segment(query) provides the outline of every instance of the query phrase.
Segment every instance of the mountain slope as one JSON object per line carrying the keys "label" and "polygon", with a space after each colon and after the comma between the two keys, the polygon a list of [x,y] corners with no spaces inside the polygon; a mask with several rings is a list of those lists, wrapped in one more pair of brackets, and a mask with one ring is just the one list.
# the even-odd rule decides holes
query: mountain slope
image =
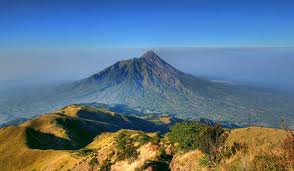
{"label": "mountain slope", "polygon": [[[90,116],[97,117],[99,114],[99,122],[110,123],[115,127],[115,123],[120,122],[120,117],[115,117],[111,111],[101,112],[105,109],[98,109],[98,111],[92,111],[95,109],[84,106],[71,105],[64,108],[54,113],[46,114],[24,123],[18,126],[5,127],[0,129],[0,169],[12,171],[17,170],[83,170],[108,170],[107,168],[120,171],[123,170],[156,170],[156,166],[160,166],[164,165],[165,169],[158,170],[168,170],[168,164],[171,170],[200,170],[193,166],[199,164],[199,158],[204,154],[198,151],[182,152],[173,151],[168,140],[167,142],[168,135],[163,137],[159,136],[155,133],[148,133],[136,130],[128,130],[122,129],[115,132],[107,132],[101,131],[94,136],[84,148],[80,149],[73,149],[69,150],[63,146],[60,142],[55,140],[52,136],[68,140],[72,144],[76,144],[76,138],[69,135],[83,136],[76,133],[76,129],[68,129],[65,131],[64,127],[55,123],[56,119],[66,117],[83,121]],[[287,132],[283,130],[255,127],[236,129],[231,131],[227,140],[227,144],[231,145],[236,142],[247,143],[249,151],[258,151],[263,150],[267,151],[272,150],[281,150],[281,142],[287,136]],[[126,146],[137,151],[135,158],[131,160],[127,158],[121,158],[122,153],[119,144]],[[92,129],[92,125],[78,125],[78,128],[85,133],[90,133]],[[25,130],[32,129],[39,133],[50,135],[50,139],[35,134],[32,135]],[[43,146],[33,147],[29,144],[33,142],[39,145],[42,143],[47,145],[47,148],[39,148]],[[169,150],[171,154],[169,160],[165,160],[162,156],[166,155]],[[136,125],[144,127],[143,122],[129,122]],[[229,160],[229,162],[239,160],[236,156]],[[51,149],[52,144],[59,145],[58,148]],[[32,136],[28,141],[28,136]],[[226,165],[231,163],[222,163]],[[242,163],[237,163],[242,166]]]}
{"label": "mountain slope", "polygon": [[30,148],[37,149],[54,149],[58,150],[63,149],[78,149],[90,143],[95,136],[103,132],[114,132],[120,129],[130,129],[141,130],[149,132],[154,132],[159,131],[166,132],[168,124],[155,124],[149,121],[135,117],[122,115],[123,114],[116,113],[103,108],[97,108],[81,105],[71,105],[63,108],[52,113],[46,114],[25,122],[18,126],[19,127],[24,128],[26,139],[26,143]]}
{"label": "mountain slope", "polygon": [[179,117],[184,118],[205,118],[231,121],[241,125],[252,124],[258,124],[270,126],[279,126],[279,121],[282,113],[287,117],[291,124],[294,120],[293,112],[294,108],[291,104],[294,100],[281,92],[275,92],[271,90],[260,89],[242,86],[235,86],[221,83],[217,83],[195,77],[184,73],[176,69],[164,61],[152,51],[148,51],[139,58],[136,58],[119,62],[92,76],[83,80],[72,83],[59,88],[58,93],[70,100],[76,103],[94,102],[110,104],[123,104],[142,112],[147,113],[166,113],[175,114]]}
{"label": "mountain slope", "polygon": [[284,93],[266,89],[227,84],[214,82],[198,78],[180,71],[175,68],[164,61],[152,51],[148,51],[139,58],[135,58],[128,60],[120,61],[98,73],[82,80],[77,81],[59,86],[47,93],[41,93],[31,97],[18,98],[0,105],[0,108],[3,113],[10,114],[20,117],[29,115],[31,116],[67,105],[71,104],[88,103],[106,103],[104,104],[127,106],[137,113],[163,113],[174,114],[180,118],[200,119],[200,118],[232,122],[242,126],[251,125],[260,125],[274,127],[280,127],[280,118],[284,118],[290,126],[294,124],[294,98]]}
{"label": "mountain slope", "polygon": [[[150,135],[139,130],[142,130],[148,132],[167,132],[169,124],[163,122],[160,124],[155,124],[147,120],[131,116],[126,116],[122,114],[111,111],[105,108],[95,108],[83,105],[70,105],[51,113],[42,115],[27,121],[17,126],[11,126],[0,128],[0,166],[1,170],[53,170],[66,170],[62,165],[68,165],[71,170],[72,168],[86,158],[83,157],[84,153],[83,148],[88,148],[87,145],[92,146],[97,144],[95,138],[100,136],[100,134],[118,135],[120,129],[131,129],[136,131],[129,130],[126,132]],[[77,153],[82,155],[82,157],[76,156],[72,153]],[[82,168],[82,170],[87,170],[87,168]],[[115,148],[113,145],[109,147]],[[77,168],[76,170],[81,170]]]}

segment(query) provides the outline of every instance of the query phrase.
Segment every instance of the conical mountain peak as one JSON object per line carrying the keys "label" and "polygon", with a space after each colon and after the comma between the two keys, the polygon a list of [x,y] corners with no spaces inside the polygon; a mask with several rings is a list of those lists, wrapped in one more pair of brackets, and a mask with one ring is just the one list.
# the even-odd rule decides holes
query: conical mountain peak
{"label": "conical mountain peak", "polygon": [[142,58],[147,58],[155,56],[157,56],[157,55],[154,51],[150,50],[146,51],[141,57]]}
{"label": "conical mountain peak", "polygon": [[145,52],[139,59],[140,59],[147,63],[151,65],[155,65],[163,67],[170,67],[170,66],[153,51],[151,50],[149,50]]}
{"label": "conical mountain peak", "polygon": [[159,56],[153,51],[151,50],[149,50],[145,52],[140,58],[147,59],[160,59],[161,60]]}

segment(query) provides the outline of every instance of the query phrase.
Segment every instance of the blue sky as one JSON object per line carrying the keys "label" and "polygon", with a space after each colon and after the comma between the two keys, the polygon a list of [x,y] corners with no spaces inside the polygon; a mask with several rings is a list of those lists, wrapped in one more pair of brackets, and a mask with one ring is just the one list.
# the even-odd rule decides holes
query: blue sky
{"label": "blue sky", "polygon": [[[99,71],[119,60],[137,57],[147,49],[154,49],[165,60],[183,71],[197,75],[236,81],[245,81],[285,87],[294,87],[294,83],[291,79],[294,73],[294,48],[272,48],[276,47],[294,47],[294,0],[288,0],[164,0],[85,0],[81,1],[49,0],[0,0],[0,80],[42,80],[46,79],[53,80],[80,79]],[[270,47],[265,49],[259,47]]]}
{"label": "blue sky", "polygon": [[29,0],[24,1],[20,0],[4,0],[0,2],[0,47],[5,50],[38,49],[66,49],[77,48],[84,49],[99,48],[128,47],[132,48],[137,47],[141,48],[175,46],[175,47],[196,46],[221,46],[294,46],[294,0],[221,0],[181,0],[175,1],[145,0],[97,0],[75,1],[53,0],[49,1]]}

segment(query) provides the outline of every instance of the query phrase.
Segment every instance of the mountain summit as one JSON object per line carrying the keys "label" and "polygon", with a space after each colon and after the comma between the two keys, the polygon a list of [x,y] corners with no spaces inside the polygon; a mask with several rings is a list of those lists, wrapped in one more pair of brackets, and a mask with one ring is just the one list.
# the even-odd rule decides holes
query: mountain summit
{"label": "mountain summit", "polygon": [[161,60],[161,58],[155,53],[153,52],[155,51],[149,50],[145,52],[140,58],[149,59],[156,59],[154,60],[158,59]]}
{"label": "mountain summit", "polygon": [[156,64],[160,65],[167,64],[166,62],[161,59],[158,55],[151,50],[149,50],[145,52],[140,58],[144,60],[146,62],[150,64],[152,64],[156,65]]}
{"label": "mountain summit", "polygon": [[[85,87],[90,82],[94,84],[95,88],[97,88],[97,85],[103,85],[103,89],[108,89],[115,85],[123,89],[129,93],[135,93],[136,97],[138,92],[142,98],[144,93],[146,93],[145,89],[150,89],[152,88],[157,89],[158,93],[160,93],[159,88],[164,87],[172,87],[180,90],[180,86],[181,81],[177,78],[181,72],[177,70],[170,65],[164,61],[156,54],[152,51],[148,51],[139,58],[135,58],[128,60],[120,61],[100,72],[87,79]],[[116,94],[115,92],[110,94]]]}

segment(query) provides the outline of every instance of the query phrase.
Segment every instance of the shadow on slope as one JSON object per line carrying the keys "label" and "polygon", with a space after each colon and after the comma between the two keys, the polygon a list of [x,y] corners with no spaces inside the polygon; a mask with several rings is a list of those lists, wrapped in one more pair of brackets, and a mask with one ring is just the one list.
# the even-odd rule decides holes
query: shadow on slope
{"label": "shadow on slope", "polygon": [[29,148],[45,150],[49,149],[62,150],[74,150],[82,148],[91,143],[96,136],[104,132],[115,132],[121,129],[126,129],[139,130],[147,132],[155,132],[164,133],[168,131],[168,125],[162,124],[159,125],[147,120],[140,118],[116,113],[104,108],[97,108],[81,105],[69,105],[54,113],[43,115],[25,123],[26,127],[26,143]]}
{"label": "shadow on slope", "polygon": [[128,115],[145,115],[145,113],[134,109],[128,106],[129,105],[121,104],[106,104],[93,102],[91,103],[83,103],[83,105],[91,106],[97,108],[106,108],[114,112],[121,113]]}
{"label": "shadow on slope", "polygon": [[66,139],[59,137],[56,136],[52,134],[44,133],[37,131],[32,128],[26,128],[25,132],[26,138],[26,144],[29,148],[34,149],[38,149],[45,150],[49,149],[60,150],[69,150],[76,149],[78,148],[74,147],[70,141]]}

